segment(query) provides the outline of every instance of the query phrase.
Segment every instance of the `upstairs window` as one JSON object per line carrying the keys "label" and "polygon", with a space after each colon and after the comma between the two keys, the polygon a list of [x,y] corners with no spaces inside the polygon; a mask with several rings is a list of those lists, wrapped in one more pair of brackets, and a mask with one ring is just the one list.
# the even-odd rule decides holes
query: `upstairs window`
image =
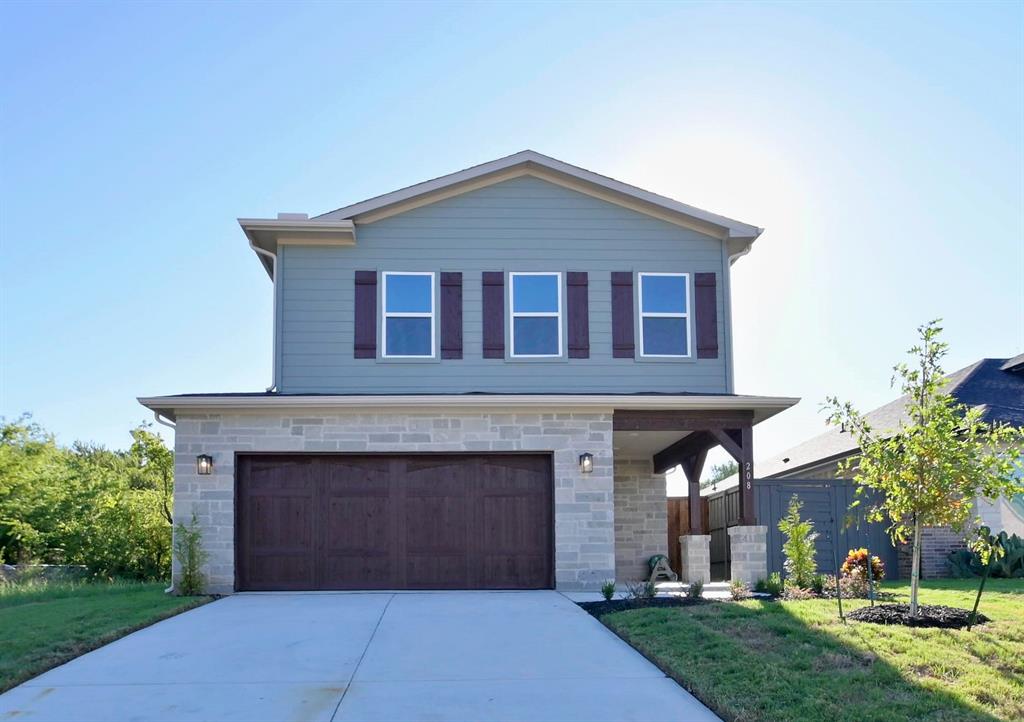
{"label": "upstairs window", "polygon": [[509,273],[511,356],[517,358],[557,357],[561,355],[562,343],[562,279],[560,273]]}
{"label": "upstairs window", "polygon": [[435,354],[435,309],[434,274],[429,272],[413,273],[398,273],[384,272],[382,293],[383,301],[382,335],[384,342],[382,357],[387,358],[432,358]]}
{"label": "upstairs window", "polygon": [[682,358],[690,355],[689,273],[639,273],[639,320],[641,356]]}

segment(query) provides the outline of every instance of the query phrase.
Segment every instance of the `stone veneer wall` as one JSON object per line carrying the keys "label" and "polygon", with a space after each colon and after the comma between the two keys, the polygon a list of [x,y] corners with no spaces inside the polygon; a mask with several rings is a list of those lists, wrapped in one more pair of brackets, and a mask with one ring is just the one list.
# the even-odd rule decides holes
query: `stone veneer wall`
{"label": "stone veneer wall", "polygon": [[648,559],[655,554],[668,554],[667,543],[667,505],[666,481],[664,475],[654,474],[652,460],[648,457],[643,459],[630,459],[616,458],[614,464],[615,561],[615,579],[620,583],[637,580],[646,580],[649,576]]}
{"label": "stone veneer wall", "polygon": [[[389,411],[383,413],[320,410],[316,413],[276,412],[178,413],[175,438],[175,520],[187,521],[194,509],[203,531],[204,546],[210,555],[206,570],[211,593],[231,593],[234,589],[234,452],[284,451],[305,452],[451,452],[524,451],[554,452],[555,549],[555,584],[560,590],[595,589],[615,575],[615,542],[612,458],[612,412],[576,411],[568,409],[522,413],[507,410]],[[196,474],[195,456],[203,452],[214,456],[214,473],[205,477]],[[594,471],[589,474],[580,474],[577,457],[586,450],[594,455]]]}

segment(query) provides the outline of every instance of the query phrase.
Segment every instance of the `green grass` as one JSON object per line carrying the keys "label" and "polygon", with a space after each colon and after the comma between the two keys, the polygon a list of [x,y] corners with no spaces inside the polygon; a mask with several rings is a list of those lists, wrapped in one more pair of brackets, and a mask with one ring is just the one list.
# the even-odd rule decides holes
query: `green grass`
{"label": "green grass", "polygon": [[53,667],[138,629],[209,601],[209,597],[174,597],[164,593],[165,583],[30,583],[15,585],[0,585],[0,693]]}
{"label": "green grass", "polygon": [[[971,631],[890,627],[839,620],[835,600],[717,603],[693,607],[631,610],[603,616],[604,622],[727,720],[862,722],[910,720],[958,722],[1024,719],[1024,580],[989,580],[979,611],[994,620]],[[978,582],[971,580],[938,580],[924,583],[920,602],[970,608]],[[895,594],[899,602],[907,602],[907,584],[885,584],[885,590]],[[866,600],[846,601],[844,610],[866,605]]]}

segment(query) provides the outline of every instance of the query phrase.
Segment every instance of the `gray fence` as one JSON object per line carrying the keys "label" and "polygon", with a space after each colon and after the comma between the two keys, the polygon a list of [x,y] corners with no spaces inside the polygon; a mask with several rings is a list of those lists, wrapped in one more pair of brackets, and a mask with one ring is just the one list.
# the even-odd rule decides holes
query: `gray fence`
{"label": "gray fence", "polygon": [[852,481],[843,479],[823,480],[795,479],[758,479],[754,484],[758,523],[768,527],[768,572],[782,572],[784,559],[782,552],[783,535],[778,528],[779,521],[785,514],[792,497],[796,496],[803,502],[802,517],[811,520],[818,535],[816,542],[818,570],[823,573],[834,573],[835,567],[834,558],[841,565],[849,549],[866,547],[885,564],[887,580],[897,579],[899,575],[897,551],[887,535],[884,523],[869,523],[864,521],[862,508],[871,502],[871,497],[864,497],[856,515],[848,509],[855,498],[855,486]]}

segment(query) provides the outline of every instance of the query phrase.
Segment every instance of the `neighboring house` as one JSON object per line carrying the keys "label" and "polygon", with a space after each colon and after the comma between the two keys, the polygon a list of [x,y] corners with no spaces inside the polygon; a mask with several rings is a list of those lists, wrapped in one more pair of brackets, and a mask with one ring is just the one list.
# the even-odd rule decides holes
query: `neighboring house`
{"label": "neighboring house", "polygon": [[[961,404],[981,409],[983,421],[1024,427],[1024,354],[1011,359],[983,359],[949,375],[945,389]],[[859,449],[852,435],[839,428],[832,429],[757,465],[759,479],[832,479],[839,477],[838,466],[843,460],[856,455]],[[949,552],[965,546],[963,536],[946,527],[929,527],[924,530],[922,538],[922,573],[927,577],[945,576],[948,572],[946,562]],[[994,530],[1024,536],[1024,497],[1001,499],[994,503],[981,499],[977,500],[977,511],[983,522]],[[906,407],[908,399],[903,396],[868,413],[865,418],[873,429],[882,431],[895,430],[901,422],[907,422]],[[734,478],[723,482],[723,487],[736,483]],[[901,566],[910,562],[901,557]],[[1022,450],[1016,449],[1010,453],[1020,454]]]}
{"label": "neighboring house", "polygon": [[[741,395],[734,393],[729,267],[748,251],[763,229],[709,213],[542,155],[526,151],[317,216],[281,214],[275,219],[239,219],[246,238],[274,283],[273,385],[267,392],[194,394],[139,399],[162,421],[176,424],[175,513],[180,520],[196,512],[209,558],[206,569],[212,591],[295,589],[512,588],[596,589],[604,580],[645,578],[649,555],[666,552],[665,471],[681,463],[698,474],[708,447],[722,443],[751,469],[751,426],[795,404],[797,399]],[[750,495],[744,497],[744,520],[754,525]]]}

